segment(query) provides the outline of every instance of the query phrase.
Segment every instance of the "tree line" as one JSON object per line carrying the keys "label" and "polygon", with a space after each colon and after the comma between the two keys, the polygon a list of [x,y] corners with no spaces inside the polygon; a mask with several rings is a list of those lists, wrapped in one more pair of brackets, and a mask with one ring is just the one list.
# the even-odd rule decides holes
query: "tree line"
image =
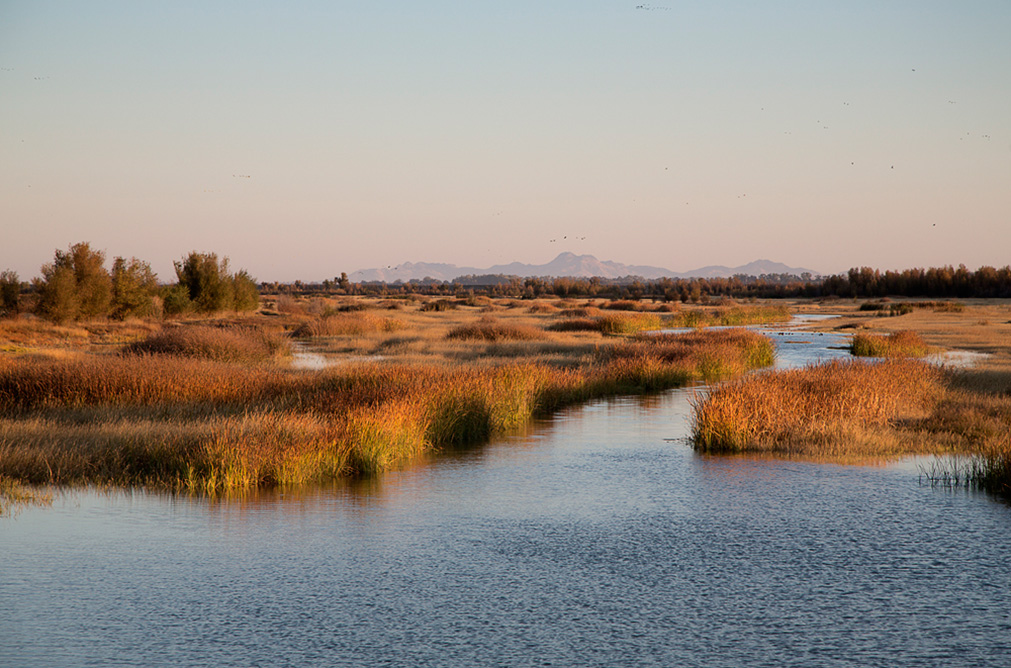
{"label": "tree line", "polygon": [[317,283],[261,283],[263,290],[293,294],[319,294],[387,296],[402,294],[417,294],[433,296],[457,296],[478,294],[496,297],[535,298],[544,296],[625,299],[652,299],[662,301],[700,302],[714,297],[753,298],[814,298],[823,297],[874,298],[886,296],[940,298],[1011,298],[1011,267],[996,268],[985,266],[973,272],[960,265],[925,269],[920,268],[885,272],[867,267],[850,269],[847,273],[820,277],[808,275],[774,274],[755,276],[736,275],[731,277],[646,279],[632,276],[614,279],[571,277],[522,277],[502,275],[465,276],[449,281],[426,279],[390,283],[380,282],[350,283],[344,273],[341,278]]}
{"label": "tree line", "polygon": [[57,323],[98,318],[124,319],[134,317],[152,317],[224,311],[249,311],[258,308],[259,294],[256,282],[244,269],[232,274],[227,258],[220,258],[214,253],[192,252],[174,265],[177,280],[174,284],[160,285],[148,262],[134,258],[115,257],[110,270],[106,268],[105,252],[91,248],[88,242],[72,244],[66,251],[56,249],[53,261],[41,267],[40,276],[25,284],[11,269],[0,273],[0,316],[11,316],[28,311]]}

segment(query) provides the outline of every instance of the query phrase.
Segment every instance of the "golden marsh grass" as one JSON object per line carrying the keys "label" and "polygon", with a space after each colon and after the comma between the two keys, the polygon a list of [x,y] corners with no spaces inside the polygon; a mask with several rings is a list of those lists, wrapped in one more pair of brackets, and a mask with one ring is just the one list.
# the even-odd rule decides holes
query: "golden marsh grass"
{"label": "golden marsh grass", "polygon": [[[311,340],[339,351],[378,347],[391,356],[386,363],[349,364],[313,372],[293,370],[278,362],[230,361],[229,355],[206,351],[234,334],[255,338],[263,333],[255,327],[210,327],[201,321],[168,328],[124,349],[146,354],[101,354],[82,350],[64,358],[43,359],[25,355],[0,355],[0,475],[32,484],[139,484],[208,492],[264,485],[289,485],[342,476],[368,474],[396,467],[434,449],[481,441],[524,425],[532,416],[595,397],[657,390],[738,370],[764,359],[749,351],[763,339],[737,341],[720,332],[694,334],[693,344],[679,344],[672,337],[604,338],[601,332],[547,335],[538,324],[556,316],[515,308],[507,321],[473,319],[484,306],[463,306],[447,311],[427,311],[415,304],[387,319],[359,309],[305,320],[303,311],[272,324],[315,335]],[[458,338],[453,332],[479,332],[479,336]],[[533,333],[546,339],[515,340]]]}

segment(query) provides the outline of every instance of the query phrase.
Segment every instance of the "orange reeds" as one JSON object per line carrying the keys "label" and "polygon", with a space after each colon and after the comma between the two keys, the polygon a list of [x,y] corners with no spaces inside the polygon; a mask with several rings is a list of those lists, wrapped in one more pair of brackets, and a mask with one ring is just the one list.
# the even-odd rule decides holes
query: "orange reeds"
{"label": "orange reeds", "polygon": [[941,397],[944,389],[941,370],[922,363],[905,360],[894,360],[875,364],[839,361],[793,370],[749,376],[715,388],[696,403],[691,435],[696,449],[709,452],[740,451],[750,450],[813,454],[840,454],[866,447],[870,450],[861,454],[891,454],[905,446],[872,438],[870,433],[895,421],[926,416]]}
{"label": "orange reeds", "polygon": [[563,369],[531,362],[486,366],[430,367],[395,364],[357,364],[308,373],[260,365],[246,366],[167,355],[96,356],[65,360],[6,359],[0,368],[0,474],[34,483],[78,483],[145,484],[206,491],[303,482],[346,475],[367,474],[398,466],[434,448],[477,442],[524,425],[535,415],[594,397],[664,389],[713,374],[712,368],[741,369],[761,358],[751,350],[763,339],[750,332],[700,332],[689,335],[648,337],[622,343],[579,368]]}
{"label": "orange reeds", "polygon": [[503,323],[494,318],[486,316],[473,323],[459,326],[454,328],[446,335],[446,339],[491,341],[492,342],[506,340],[536,340],[545,338],[545,332],[535,327],[527,325],[518,325]]}
{"label": "orange reeds", "polygon": [[929,348],[919,335],[912,331],[902,330],[885,336],[867,333],[858,333],[854,335],[851,346],[853,355],[861,357],[922,357],[928,354]]}

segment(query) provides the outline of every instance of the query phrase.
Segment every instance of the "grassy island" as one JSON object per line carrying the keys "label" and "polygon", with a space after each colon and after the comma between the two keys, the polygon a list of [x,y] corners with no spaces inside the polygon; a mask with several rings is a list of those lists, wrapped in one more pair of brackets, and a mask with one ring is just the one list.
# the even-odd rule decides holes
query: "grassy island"
{"label": "grassy island", "polygon": [[[938,471],[940,478],[1011,497],[1011,319],[1011,306],[995,299],[952,307],[949,303],[925,302],[890,311],[884,319],[852,304],[838,305],[844,317],[821,324],[822,329],[855,330],[850,349],[855,359],[778,372],[756,374],[721,384],[696,403],[691,437],[697,451],[709,453],[760,453],[850,461],[867,458],[878,459],[910,454],[956,455],[952,465],[959,470]],[[984,353],[969,367],[946,367],[921,359],[944,348],[970,354]]]}

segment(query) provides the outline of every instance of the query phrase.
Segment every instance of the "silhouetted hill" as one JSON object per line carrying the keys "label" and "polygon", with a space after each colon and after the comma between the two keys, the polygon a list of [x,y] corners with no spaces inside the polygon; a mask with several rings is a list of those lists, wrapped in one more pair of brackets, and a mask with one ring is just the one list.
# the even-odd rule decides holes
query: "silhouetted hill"
{"label": "silhouetted hill", "polygon": [[348,277],[354,282],[387,282],[419,280],[430,278],[441,281],[451,281],[459,276],[488,275],[499,275],[525,277],[596,277],[613,279],[630,276],[654,279],[665,277],[678,278],[702,277],[709,278],[741,275],[759,276],[765,274],[793,274],[799,276],[804,273],[819,275],[813,270],[788,266],[784,264],[767,260],[759,260],[737,267],[715,265],[703,267],[685,272],[678,272],[659,267],[631,265],[610,261],[599,260],[591,255],[579,255],[569,252],[563,252],[547,264],[535,265],[516,262],[484,268],[466,267],[442,263],[406,263],[393,267],[357,270]]}

